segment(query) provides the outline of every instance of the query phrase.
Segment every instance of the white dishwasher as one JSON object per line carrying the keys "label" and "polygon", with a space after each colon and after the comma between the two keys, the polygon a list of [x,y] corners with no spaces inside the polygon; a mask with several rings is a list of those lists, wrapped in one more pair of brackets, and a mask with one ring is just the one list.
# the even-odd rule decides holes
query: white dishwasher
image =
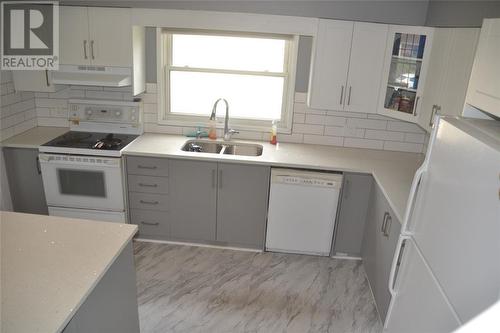
{"label": "white dishwasher", "polygon": [[342,183],[342,175],[332,173],[316,172],[287,169],[273,168],[271,172],[271,180],[266,241],[266,250],[271,251],[329,256],[331,248],[340,190]]}

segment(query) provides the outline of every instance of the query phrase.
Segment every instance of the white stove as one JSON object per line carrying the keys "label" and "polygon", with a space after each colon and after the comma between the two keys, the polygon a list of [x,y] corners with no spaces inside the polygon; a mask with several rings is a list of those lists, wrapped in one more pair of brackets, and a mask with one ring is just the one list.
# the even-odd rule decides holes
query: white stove
{"label": "white stove", "polygon": [[81,100],[69,100],[69,109],[70,131],[42,145],[39,149],[39,156],[45,193],[49,210],[49,215],[61,216],[126,223],[126,211],[123,184],[121,151],[143,132],[142,121],[141,102]]}

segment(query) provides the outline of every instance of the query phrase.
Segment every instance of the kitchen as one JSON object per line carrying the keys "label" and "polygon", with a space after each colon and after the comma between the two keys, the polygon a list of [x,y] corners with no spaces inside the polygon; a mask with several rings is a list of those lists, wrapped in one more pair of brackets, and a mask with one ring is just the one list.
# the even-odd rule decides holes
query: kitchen
{"label": "kitchen", "polygon": [[[271,3],[228,2],[180,3],[165,1],[151,3],[63,1],[50,6],[59,62],[57,70],[1,70],[1,161],[2,332],[236,332],[251,331],[274,332],[431,332],[474,331],[475,317],[498,301],[500,269],[495,263],[499,249],[500,81],[500,9],[498,3],[393,2],[390,10],[384,2],[362,2],[343,8],[339,2]],[[11,10],[10,24],[16,11],[25,10],[19,3],[2,2],[2,13]],[[472,14],[466,19],[457,14],[463,9]],[[494,321],[488,329],[494,332],[500,323]],[[27,40],[44,37],[36,31]]]}

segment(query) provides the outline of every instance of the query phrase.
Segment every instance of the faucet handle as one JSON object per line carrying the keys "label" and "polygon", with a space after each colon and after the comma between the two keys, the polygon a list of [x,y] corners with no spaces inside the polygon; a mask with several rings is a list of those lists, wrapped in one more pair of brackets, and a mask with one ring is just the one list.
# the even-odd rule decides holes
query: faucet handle
{"label": "faucet handle", "polygon": [[233,134],[239,134],[240,132],[236,130],[232,129],[229,129],[224,135],[224,140],[230,140]]}

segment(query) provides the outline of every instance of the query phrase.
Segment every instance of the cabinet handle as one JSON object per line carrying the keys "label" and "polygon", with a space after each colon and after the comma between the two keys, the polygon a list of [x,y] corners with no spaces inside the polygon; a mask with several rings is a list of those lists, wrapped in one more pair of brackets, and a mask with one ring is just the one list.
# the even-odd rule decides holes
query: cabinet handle
{"label": "cabinet handle", "polygon": [[141,224],[145,225],[154,226],[158,226],[159,224],[159,222],[154,222],[156,223],[149,222],[141,221]]}
{"label": "cabinet handle", "polygon": [[83,43],[84,59],[88,59],[87,52],[87,40],[84,40]]}
{"label": "cabinet handle", "polygon": [[212,188],[215,188],[216,186],[216,170],[214,169],[212,169]]}
{"label": "cabinet handle", "polygon": [[386,220],[386,222],[383,235],[386,237],[389,237],[390,230],[392,223],[392,218],[390,214],[389,214]]}
{"label": "cabinet handle", "polygon": [[144,187],[151,187],[155,188],[158,187],[158,184],[152,184],[138,183],[139,186]]}
{"label": "cabinet handle", "polygon": [[413,114],[415,116],[417,116],[417,109],[420,97],[418,96],[417,95],[414,107]]}
{"label": "cabinet handle", "polygon": [[344,87],[342,84],[341,89],[341,94],[339,104],[342,105],[343,103],[343,101]]}
{"label": "cabinet handle", "polygon": [[139,169],[143,169],[154,170],[158,168],[155,166],[148,166],[139,165],[137,166]]}
{"label": "cabinet handle", "polygon": [[41,169],[40,160],[38,156],[36,158],[36,166],[37,172],[40,176],[41,173]]}
{"label": "cabinet handle", "polygon": [[91,57],[93,61],[95,59],[94,54],[94,40],[91,40],[90,44],[91,50]]}
{"label": "cabinet handle", "polygon": [[219,170],[219,175],[218,179],[219,177],[218,181],[219,189],[222,189],[222,174],[223,176],[222,170]]}
{"label": "cabinet handle", "polygon": [[383,218],[383,220],[381,228],[381,232],[385,234],[385,228],[387,220],[387,218],[389,215],[389,213],[387,212],[385,212]]}
{"label": "cabinet handle", "polygon": [[441,110],[441,106],[434,104],[436,105],[433,105],[429,122],[429,127],[432,127],[434,123],[434,117],[437,112]]}
{"label": "cabinet handle", "polygon": [[48,74],[48,70],[45,70],[45,74],[46,82],[47,87],[50,87],[50,84]]}
{"label": "cabinet handle", "polygon": [[140,200],[141,205],[142,204],[155,205],[156,205],[160,202],[156,201],[150,201]]}
{"label": "cabinet handle", "polygon": [[351,97],[351,91],[352,87],[350,86],[349,85],[348,99],[348,103],[346,104],[350,105]]}

